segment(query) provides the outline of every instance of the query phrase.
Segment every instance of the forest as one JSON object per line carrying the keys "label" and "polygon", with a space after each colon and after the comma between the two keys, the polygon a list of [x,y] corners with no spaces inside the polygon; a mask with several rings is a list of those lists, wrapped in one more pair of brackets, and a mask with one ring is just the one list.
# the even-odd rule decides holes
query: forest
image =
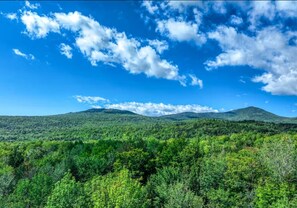
{"label": "forest", "polygon": [[121,208],[150,207],[182,208],[191,207],[222,208],[239,207],[278,208],[297,207],[297,124],[274,123],[255,121],[232,121],[209,119],[198,119],[179,121],[173,121],[149,118],[127,113],[104,114],[100,113],[76,113],[67,115],[40,117],[0,117],[0,207],[6,208],[45,207],[49,208],[92,207],[114,207]]}

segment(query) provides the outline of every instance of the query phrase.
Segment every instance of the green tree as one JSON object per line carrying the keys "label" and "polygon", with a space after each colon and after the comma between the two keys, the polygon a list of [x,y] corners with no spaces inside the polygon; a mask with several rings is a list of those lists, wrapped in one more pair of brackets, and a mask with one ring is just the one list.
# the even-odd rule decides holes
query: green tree
{"label": "green tree", "polygon": [[47,196],[48,196],[52,188],[52,178],[44,174],[36,174],[31,180],[27,179],[23,179],[19,180],[16,187],[14,191],[9,197],[8,201],[9,201],[10,206],[15,207],[42,207],[45,205]]}
{"label": "green tree", "polygon": [[86,207],[88,206],[87,199],[84,192],[83,186],[79,183],[78,184],[70,173],[67,173],[63,178],[54,185],[54,188],[51,194],[48,198],[46,205],[47,208],[73,208]]}
{"label": "green tree", "polygon": [[4,196],[8,195],[12,188],[12,186],[15,180],[15,177],[13,172],[13,168],[10,166],[5,165],[1,164],[0,165],[0,197],[4,197]]}
{"label": "green tree", "polygon": [[87,194],[91,199],[93,207],[98,208],[133,208],[137,207],[141,208],[146,206],[146,200],[145,193],[140,183],[136,180],[131,178],[129,174],[128,170],[124,169],[119,172],[113,173],[103,176],[99,176],[94,178],[90,181],[85,184]]}
{"label": "green tree", "polygon": [[174,208],[193,207],[202,207],[203,203],[201,198],[196,195],[190,190],[188,182],[188,177],[184,175],[178,168],[169,167],[165,167],[157,172],[156,174],[152,176],[148,182],[146,189],[147,189],[148,195],[151,200],[150,204],[154,207],[170,207]]}
{"label": "green tree", "polygon": [[118,159],[115,164],[115,169],[124,168],[128,169],[131,174],[133,178],[139,179],[145,181],[149,173],[148,174],[148,169],[149,153],[143,151],[142,149],[137,148],[129,151],[123,152],[118,154]]}
{"label": "green tree", "polygon": [[263,185],[259,185],[256,190],[256,196],[255,203],[257,208],[285,208],[290,207],[290,201],[292,197],[293,199],[293,194],[296,193],[293,186],[288,185],[290,184],[284,183],[274,183],[270,181],[266,181]]}
{"label": "green tree", "polygon": [[276,139],[278,140],[273,140],[269,142],[264,143],[263,147],[261,148],[260,157],[260,161],[264,164],[270,175],[275,181],[280,182],[286,182],[284,181],[290,182],[297,179],[296,175],[297,157],[296,146],[292,140],[282,139]]}

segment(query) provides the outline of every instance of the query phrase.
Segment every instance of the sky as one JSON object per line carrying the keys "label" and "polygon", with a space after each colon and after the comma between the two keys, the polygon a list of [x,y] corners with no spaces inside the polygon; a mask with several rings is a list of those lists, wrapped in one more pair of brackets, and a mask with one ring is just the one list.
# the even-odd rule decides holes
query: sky
{"label": "sky", "polygon": [[112,108],[128,110],[151,117],[183,112],[222,112],[250,106],[256,106],[282,116],[297,117],[297,3],[293,1],[234,1],[228,2],[218,1],[64,1],[33,1],[0,1],[0,115],[49,115],[80,111],[92,108]]}

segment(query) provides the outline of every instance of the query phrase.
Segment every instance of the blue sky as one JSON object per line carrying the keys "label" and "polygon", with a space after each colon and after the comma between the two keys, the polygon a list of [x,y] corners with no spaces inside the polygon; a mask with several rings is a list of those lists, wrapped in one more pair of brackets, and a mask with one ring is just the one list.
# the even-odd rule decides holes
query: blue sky
{"label": "blue sky", "polygon": [[188,111],[200,112],[223,111],[251,106],[256,106],[280,115],[289,116],[297,116],[297,22],[297,3],[288,1],[230,2],[175,1],[135,2],[116,1],[106,2],[32,2],[0,2],[0,27],[2,28],[0,50],[0,115],[45,115],[79,111],[94,107],[116,108],[130,110],[141,114],[157,116]]}

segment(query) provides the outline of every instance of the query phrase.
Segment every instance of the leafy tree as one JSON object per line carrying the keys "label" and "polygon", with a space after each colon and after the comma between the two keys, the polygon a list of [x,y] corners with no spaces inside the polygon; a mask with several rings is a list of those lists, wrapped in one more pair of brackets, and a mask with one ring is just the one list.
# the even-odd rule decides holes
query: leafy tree
{"label": "leafy tree", "polygon": [[46,204],[46,199],[52,188],[52,180],[49,176],[42,174],[36,174],[31,180],[27,179],[23,179],[19,180],[15,190],[14,191],[9,197],[9,202],[10,206],[15,207],[42,207]]}
{"label": "leafy tree", "polygon": [[201,165],[200,170],[199,180],[200,188],[200,192],[201,194],[206,196],[208,192],[212,189],[216,189],[220,188],[221,185],[224,178],[224,172],[225,174],[227,168],[226,159],[224,155],[220,155],[218,156],[213,156],[209,158],[204,158],[200,164]]}
{"label": "leafy tree", "polygon": [[147,175],[149,175],[148,170],[149,169],[148,165],[149,157],[149,153],[143,151],[142,149],[136,148],[137,149],[133,149],[130,151],[123,152],[118,154],[118,159],[115,164],[116,169],[123,168],[125,168],[129,170],[133,178],[134,178],[146,181]]}
{"label": "leafy tree", "polygon": [[96,208],[112,208],[114,207],[123,208],[146,207],[146,202],[145,193],[139,182],[136,180],[131,178],[127,170],[124,169],[117,173],[112,173],[105,176],[99,176],[94,178],[85,184],[87,194],[91,198],[92,206]]}
{"label": "leafy tree", "polygon": [[0,172],[0,197],[3,197],[7,195],[11,192],[13,183],[15,182],[15,177],[13,172],[13,168],[9,166],[5,165],[1,165]]}
{"label": "leafy tree", "polygon": [[173,165],[178,166],[179,160],[178,154],[179,156],[179,154],[183,149],[186,145],[187,143],[185,139],[170,139],[166,141],[165,145],[162,150],[158,156],[157,162],[157,166],[164,166]]}
{"label": "leafy tree", "polygon": [[263,185],[259,185],[256,190],[256,207],[261,208],[285,208],[290,207],[290,201],[295,190],[294,186],[290,186],[289,184],[285,183],[276,184],[267,180]]}
{"label": "leafy tree", "polygon": [[279,182],[283,182],[287,181],[289,182],[297,179],[297,168],[296,170],[297,162],[297,156],[296,147],[292,140],[283,139],[281,140],[273,140],[264,144],[261,150],[260,159],[265,166],[266,168],[269,172],[271,177],[275,180]]}
{"label": "leafy tree", "polygon": [[87,200],[87,199],[84,192],[83,186],[79,183],[76,182],[73,177],[70,173],[67,173],[63,178],[54,185],[54,188],[52,192],[48,198],[46,205],[47,208],[69,208],[88,207]]}
{"label": "leafy tree", "polygon": [[152,199],[150,203],[152,207],[171,207],[175,208],[182,207],[202,207],[203,203],[201,198],[194,194],[190,189],[188,183],[188,179],[177,168],[167,167],[163,168],[165,169],[160,170],[154,175],[150,179],[148,183],[147,188],[148,194],[150,199]]}
{"label": "leafy tree", "polygon": [[11,142],[0,142],[0,208],[45,207],[185,207],[232,207],[236,208],[257,207],[284,207],[293,208],[297,207],[297,192],[296,188],[297,172],[296,157],[297,125],[289,124],[279,124],[249,121],[234,122],[217,120],[174,121],[169,119],[145,118],[129,114],[124,116],[111,112],[101,115],[84,113],[45,117],[0,117],[0,139]]}
{"label": "leafy tree", "polygon": [[235,153],[229,154],[226,158],[227,165],[227,169],[224,174],[224,178],[223,183],[224,188],[228,190],[229,194],[229,201],[233,207],[253,207],[253,200],[255,193],[254,189],[259,179],[262,175],[260,165],[257,160],[256,155],[258,150],[251,148],[247,148]]}

